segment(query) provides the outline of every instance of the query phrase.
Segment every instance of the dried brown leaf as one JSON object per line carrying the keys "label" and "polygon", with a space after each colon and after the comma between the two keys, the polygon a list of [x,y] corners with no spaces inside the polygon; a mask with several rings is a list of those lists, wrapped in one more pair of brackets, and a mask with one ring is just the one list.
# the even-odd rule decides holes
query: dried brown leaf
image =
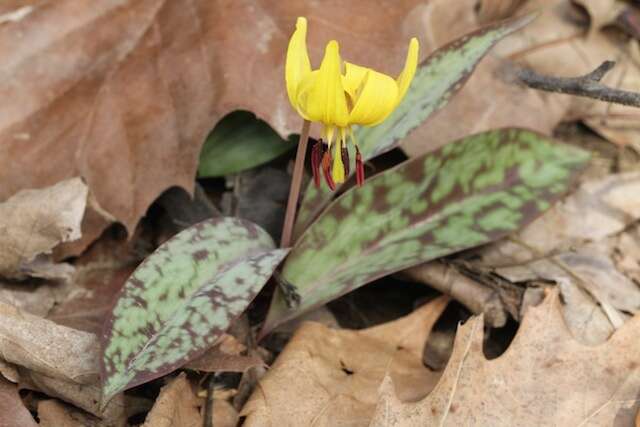
{"label": "dried brown leaf", "polygon": [[17,386],[11,383],[0,376],[0,427],[37,427],[38,425],[33,418],[30,413],[24,405],[19,395]]}
{"label": "dried brown leaf", "polygon": [[478,4],[479,21],[485,23],[508,18],[527,0],[480,0]]}
{"label": "dried brown leaf", "polygon": [[0,357],[6,361],[22,366],[32,371],[52,377],[78,383],[88,384],[98,379],[99,373],[99,344],[95,335],[60,326],[52,322],[30,314],[4,303],[0,303]]}
{"label": "dried brown leaf", "polygon": [[264,362],[258,355],[241,355],[247,348],[237,341],[233,336],[226,334],[220,338],[220,342],[206,352],[198,358],[188,363],[184,367],[188,369],[206,372],[244,372],[253,367],[260,367],[265,366]]}
{"label": "dried brown leaf", "polygon": [[37,407],[38,411],[38,416],[40,423],[40,427],[92,427],[97,425],[98,423],[93,420],[89,420],[86,416],[82,418],[78,417],[77,413],[73,413],[63,404],[55,400],[52,399],[48,400],[44,400],[39,402]]}
{"label": "dried brown leaf", "polygon": [[125,402],[124,396],[120,394],[110,401],[105,408],[100,408],[101,390],[99,383],[81,384],[56,378],[52,378],[45,375],[22,368],[18,368],[20,389],[27,389],[41,392],[50,397],[54,397],[69,403],[91,414],[116,424],[120,423],[125,415],[125,409],[129,408],[129,402]]}
{"label": "dried brown leaf", "polygon": [[100,349],[98,340],[95,335],[65,327],[26,312],[4,303],[0,302],[0,358],[17,366],[18,378],[21,387],[44,392],[46,394],[69,402],[97,416],[102,416],[115,420],[123,414],[124,406],[121,397],[114,399],[103,411],[99,407],[101,392],[98,382]]}
{"label": "dried brown leaf", "polygon": [[131,230],[159,193],[174,185],[191,191],[200,149],[206,135],[218,119],[234,109],[250,110],[269,122],[282,136],[299,130],[300,119],[289,105],[284,84],[284,62],[286,47],[297,16],[309,17],[309,49],[313,64],[318,64],[327,41],[339,38],[344,58],[396,75],[401,70],[409,39],[420,31],[422,23],[411,19],[412,10],[424,0],[402,0],[386,6],[372,7],[369,1],[278,2],[241,0],[230,5],[227,1],[193,0],[184,1],[148,0],[133,2],[108,0],[98,5],[70,0],[25,5],[13,3],[3,8],[6,19],[0,28],[1,73],[0,96],[13,101],[0,105],[0,199],[25,188],[46,186],[71,176],[83,175],[101,207]]}
{"label": "dried brown leaf", "polygon": [[587,180],[564,201],[555,205],[541,217],[510,238],[481,249],[473,264],[479,268],[489,269],[512,282],[553,281],[559,284],[565,302],[564,317],[575,337],[585,343],[593,345],[605,341],[612,332],[623,324],[629,313],[634,314],[640,310],[640,289],[626,273],[615,262],[616,254],[627,253],[627,263],[632,263],[638,252],[629,246],[621,247],[618,241],[624,230],[640,216],[640,205],[635,195],[640,189],[640,174],[632,172]]}
{"label": "dried brown leaf", "polygon": [[235,408],[231,404],[225,400],[219,399],[214,399],[213,406],[213,420],[212,425],[215,427],[235,427],[238,425],[239,415]]}
{"label": "dried brown leaf", "polygon": [[640,200],[636,195],[640,193],[640,172],[628,172],[585,181],[569,196],[563,201],[556,204],[538,219],[513,236],[513,238],[498,242],[482,251],[483,264],[494,267],[516,265],[530,261],[552,252],[560,252],[583,244],[589,241],[597,241],[619,232],[640,217]]}
{"label": "dried brown leaf", "polygon": [[247,416],[246,426],[291,426],[305,425],[328,426],[367,426],[375,403],[376,391],[385,375],[390,375],[396,382],[398,392],[402,400],[415,400],[426,394],[440,375],[422,366],[422,353],[426,339],[435,323],[447,304],[447,298],[441,297],[420,308],[408,316],[395,321],[359,331],[342,329],[330,329],[320,324],[309,322],[303,324],[257,387],[240,414]]}
{"label": "dried brown leaf", "polygon": [[627,6],[624,2],[616,0],[571,0],[576,4],[582,6],[589,15],[591,21],[590,24],[590,32],[594,33],[600,30],[604,26],[612,23]]}
{"label": "dried brown leaf", "polygon": [[0,274],[9,277],[24,277],[25,273],[40,277],[47,277],[47,269],[54,268],[50,263],[42,264],[42,260],[35,258],[41,254],[50,253],[57,244],[77,239],[81,236],[80,225],[85,211],[88,189],[80,178],[73,178],[41,190],[23,190],[13,196],[0,205],[0,233],[3,237],[0,243]]}
{"label": "dried brown leaf", "polygon": [[573,339],[562,318],[558,293],[553,291],[540,306],[529,309],[516,336],[505,353],[495,360],[486,360],[483,351],[483,318],[473,318],[459,328],[453,354],[438,384],[428,396],[421,401],[413,403],[403,403],[396,397],[391,380],[387,377],[381,388],[381,394],[371,426],[401,426],[405,427],[431,425],[451,426],[464,425],[491,426],[531,425],[540,426],[569,425],[591,426],[614,425],[631,425],[639,407],[640,367],[637,357],[640,351],[640,317],[636,316],[615,333],[607,343],[594,347],[587,347]]}
{"label": "dried brown leaf", "polygon": [[171,427],[175,426],[186,427],[200,427],[204,424],[200,412],[201,400],[195,394],[191,385],[183,372],[162,389],[159,396],[150,413],[148,414],[143,427]]}
{"label": "dried brown leaf", "polygon": [[[634,107],[614,105],[591,99],[538,91],[519,84],[515,71],[519,67],[528,67],[540,73],[554,76],[575,77],[589,73],[606,60],[615,60],[618,65],[605,76],[602,82],[612,87],[634,91],[640,87],[640,68],[632,57],[631,49],[597,31],[588,36],[586,29],[576,18],[577,7],[569,0],[529,0],[515,12],[521,14],[534,11],[540,12],[538,18],[525,28],[502,41],[492,51],[491,55],[481,62],[469,81],[444,109],[438,112],[426,125],[413,132],[402,143],[402,148],[411,156],[417,156],[464,136],[486,130],[508,126],[523,127],[549,134],[562,121],[581,120],[608,140],[621,145],[631,145],[640,151],[640,132],[637,125],[640,114]],[[425,8],[424,20],[432,24],[426,32],[424,47],[430,51],[444,42],[480,26],[472,0],[452,2],[445,0],[431,0]],[[487,7],[501,8],[501,1],[487,0]],[[611,0],[599,1],[604,4]]]}

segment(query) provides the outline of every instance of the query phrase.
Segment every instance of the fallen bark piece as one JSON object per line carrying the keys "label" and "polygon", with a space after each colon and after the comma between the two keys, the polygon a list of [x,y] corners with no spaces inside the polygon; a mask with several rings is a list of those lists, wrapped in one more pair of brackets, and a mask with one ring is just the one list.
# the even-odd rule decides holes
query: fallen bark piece
{"label": "fallen bark piece", "polygon": [[13,196],[0,205],[0,271],[0,275],[15,278],[22,278],[35,271],[38,277],[46,277],[48,264],[42,265],[42,261],[35,258],[41,254],[50,253],[54,247],[60,243],[75,240],[81,237],[81,223],[85,210],[88,192],[88,188],[80,178],[73,178],[41,190],[23,190]]}

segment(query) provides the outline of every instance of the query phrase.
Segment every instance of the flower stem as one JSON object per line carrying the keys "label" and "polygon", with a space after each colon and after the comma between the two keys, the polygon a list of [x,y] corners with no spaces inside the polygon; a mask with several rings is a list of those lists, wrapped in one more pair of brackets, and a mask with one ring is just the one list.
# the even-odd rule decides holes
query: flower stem
{"label": "flower stem", "polygon": [[291,246],[291,242],[298,201],[302,182],[304,166],[310,128],[310,121],[305,120],[303,125],[298,144],[293,173],[286,211],[281,240],[281,247],[284,248]]}

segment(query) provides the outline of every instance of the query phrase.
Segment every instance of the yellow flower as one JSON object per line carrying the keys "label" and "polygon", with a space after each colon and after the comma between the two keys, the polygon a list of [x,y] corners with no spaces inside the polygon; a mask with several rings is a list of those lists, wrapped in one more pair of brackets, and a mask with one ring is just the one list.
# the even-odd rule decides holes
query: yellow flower
{"label": "yellow flower", "polygon": [[357,181],[360,186],[364,179],[364,169],[360,153],[351,130],[352,125],[372,126],[378,124],[387,118],[404,97],[414,76],[417,66],[419,45],[416,38],[411,39],[404,69],[396,79],[372,69],[341,61],[339,46],[335,40],[330,41],[325,48],[325,55],[318,70],[312,70],[306,45],[307,20],[302,17],[297,19],[296,28],[290,40],[287,53],[285,72],[287,91],[291,104],[305,120],[322,123],[323,127],[322,138],[312,149],[312,167],[316,185],[320,185],[319,170],[321,165],[326,180],[331,189],[335,189],[335,184],[343,182],[349,174],[349,161],[346,141],[347,135],[356,147],[356,170]]}

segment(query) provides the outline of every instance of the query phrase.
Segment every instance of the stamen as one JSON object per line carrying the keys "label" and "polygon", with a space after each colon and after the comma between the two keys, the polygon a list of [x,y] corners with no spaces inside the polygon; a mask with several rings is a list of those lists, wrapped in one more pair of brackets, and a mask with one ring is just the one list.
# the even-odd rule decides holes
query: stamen
{"label": "stamen", "polygon": [[332,191],[334,191],[336,187],[331,175],[331,160],[330,149],[325,151],[322,159],[322,167],[325,180]]}
{"label": "stamen", "polygon": [[317,189],[320,187],[320,174],[319,170],[322,157],[322,153],[324,150],[324,144],[321,138],[319,141],[314,144],[312,148],[311,159],[312,170],[314,183]]}
{"label": "stamen", "polygon": [[348,177],[350,172],[350,162],[348,150],[346,146],[346,144],[343,140],[340,145],[341,147],[341,156],[344,167],[345,176]]}
{"label": "stamen", "polygon": [[364,183],[365,176],[364,167],[361,154],[357,145],[356,146],[356,180],[357,184],[360,188]]}

